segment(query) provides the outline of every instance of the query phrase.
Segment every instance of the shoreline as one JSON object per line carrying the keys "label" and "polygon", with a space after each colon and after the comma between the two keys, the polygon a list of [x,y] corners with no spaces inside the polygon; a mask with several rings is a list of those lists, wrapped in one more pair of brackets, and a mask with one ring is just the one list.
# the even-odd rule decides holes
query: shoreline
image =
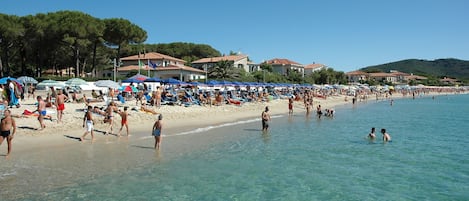
{"label": "shoreline", "polygon": [[[164,129],[163,138],[184,132],[193,132],[194,130],[242,121],[260,118],[260,114],[266,106],[269,106],[271,116],[280,115],[288,116],[288,100],[284,99],[279,99],[268,102],[252,103],[247,103],[241,106],[228,105],[218,106],[191,106],[194,108],[175,106],[163,106],[156,111],[163,114]],[[17,132],[13,141],[13,147],[11,157],[26,151],[37,148],[61,146],[76,143],[78,139],[84,132],[84,128],[81,127],[81,120],[83,113],[75,111],[81,108],[80,104],[68,103],[66,107],[62,124],[57,124],[55,114],[53,114],[53,121],[45,120],[47,127],[41,131],[34,130],[34,127],[40,127],[36,117],[22,118],[15,118],[17,125]],[[156,115],[139,112],[131,111],[129,117],[130,138],[136,134],[141,135],[147,132],[150,137],[151,127],[156,119]],[[339,95],[321,99],[316,98],[314,101],[314,107],[321,103],[323,109],[348,105],[352,105],[351,100],[344,101],[345,95]],[[106,124],[100,122],[95,125],[95,140],[99,141],[104,135]],[[294,107],[294,114],[305,113],[305,109],[303,104],[295,100]],[[116,134],[120,127],[120,117],[116,114],[114,125],[113,134]],[[451,95],[455,93],[431,93],[416,97],[419,98],[433,96]],[[16,109],[12,109],[12,113],[18,115],[18,111],[24,109],[32,104],[26,104],[25,106]],[[400,95],[393,95],[391,99],[412,98],[412,96],[404,96]],[[357,101],[357,105],[370,103],[368,102],[375,99],[369,99],[365,101]],[[89,134],[83,143],[89,143],[90,135]],[[312,109],[310,116],[315,114],[315,108]],[[125,128],[121,134],[121,138],[125,136]],[[137,106],[130,104],[125,104],[131,108]],[[0,151],[0,156],[5,155],[4,151]],[[102,117],[93,116],[100,121]],[[390,101],[383,98],[379,101]],[[117,139],[117,136],[111,135]]]}

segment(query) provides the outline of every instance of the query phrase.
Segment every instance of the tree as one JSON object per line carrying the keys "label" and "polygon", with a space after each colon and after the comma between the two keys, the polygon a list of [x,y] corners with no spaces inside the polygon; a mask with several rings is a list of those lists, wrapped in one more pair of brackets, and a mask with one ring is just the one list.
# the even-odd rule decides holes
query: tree
{"label": "tree", "polygon": [[[126,46],[130,44],[140,44],[144,42],[147,38],[147,33],[142,29],[136,25],[125,19],[119,18],[112,18],[108,19],[104,19],[105,27],[103,38],[108,46],[116,48],[117,50],[115,57],[116,58],[120,59],[121,55],[121,49]],[[118,65],[120,65],[120,60],[117,61]]]}
{"label": "tree", "polygon": [[209,69],[208,75],[210,78],[219,79],[223,79],[223,80],[227,79],[231,79],[237,77],[239,77],[239,74],[236,74],[234,70],[233,61],[221,60],[223,61],[220,61],[215,65],[213,67]]}
{"label": "tree", "polygon": [[0,56],[0,76],[3,77],[5,72],[9,76],[11,73],[10,64],[11,50],[15,50],[12,48],[14,45],[20,38],[20,37],[24,35],[24,28],[20,22],[19,16],[2,14],[0,12],[0,44],[1,48],[0,49],[2,53]]}

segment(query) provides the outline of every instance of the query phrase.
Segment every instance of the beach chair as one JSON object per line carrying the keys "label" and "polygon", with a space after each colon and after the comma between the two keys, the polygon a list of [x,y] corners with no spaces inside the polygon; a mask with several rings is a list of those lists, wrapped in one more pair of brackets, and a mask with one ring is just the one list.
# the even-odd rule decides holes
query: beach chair
{"label": "beach chair", "polygon": [[125,102],[125,101],[124,97],[120,94],[118,94],[117,97],[118,101],[120,101],[123,105]]}

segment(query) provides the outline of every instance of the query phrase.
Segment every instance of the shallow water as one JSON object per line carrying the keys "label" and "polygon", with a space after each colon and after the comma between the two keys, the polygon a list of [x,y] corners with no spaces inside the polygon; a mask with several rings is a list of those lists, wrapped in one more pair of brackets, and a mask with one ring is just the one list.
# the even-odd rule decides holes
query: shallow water
{"label": "shallow water", "polygon": [[[334,119],[324,117],[319,119],[315,116],[306,117],[302,114],[274,118],[269,132],[265,133],[260,130],[260,122],[256,120],[233,125],[216,127],[164,138],[162,151],[156,153],[151,149],[153,140],[145,136],[129,142],[115,142],[111,145],[99,144],[78,146],[74,155],[58,156],[56,165],[31,168],[30,173],[44,179],[41,190],[30,189],[9,194],[3,193],[6,199],[47,200],[469,200],[469,162],[468,133],[469,95],[454,96],[439,96],[434,101],[431,97],[395,100],[392,107],[388,101],[376,102],[370,101],[366,104],[336,108],[337,113]],[[379,132],[375,141],[364,139],[371,127],[386,128],[393,140],[389,143],[383,143]],[[72,164],[61,164],[62,157],[75,157],[82,161]],[[2,183],[16,177],[3,174]],[[20,187],[26,183],[17,181],[13,182]],[[53,167],[51,171],[42,168]],[[53,183],[67,179],[67,183],[61,182]],[[32,179],[26,182],[38,182]]]}

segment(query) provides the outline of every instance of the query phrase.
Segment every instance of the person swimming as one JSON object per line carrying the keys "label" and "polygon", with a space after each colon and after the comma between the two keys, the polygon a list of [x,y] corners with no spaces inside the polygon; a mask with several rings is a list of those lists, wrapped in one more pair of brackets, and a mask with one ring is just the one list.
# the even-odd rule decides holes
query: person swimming
{"label": "person swimming", "polygon": [[386,142],[391,142],[391,136],[385,131],[387,130],[383,128],[382,127],[381,132],[383,136],[383,141]]}
{"label": "person swimming", "polygon": [[376,138],[375,131],[375,127],[372,127],[371,130],[372,131],[368,134],[368,138],[371,139],[375,139]]}

